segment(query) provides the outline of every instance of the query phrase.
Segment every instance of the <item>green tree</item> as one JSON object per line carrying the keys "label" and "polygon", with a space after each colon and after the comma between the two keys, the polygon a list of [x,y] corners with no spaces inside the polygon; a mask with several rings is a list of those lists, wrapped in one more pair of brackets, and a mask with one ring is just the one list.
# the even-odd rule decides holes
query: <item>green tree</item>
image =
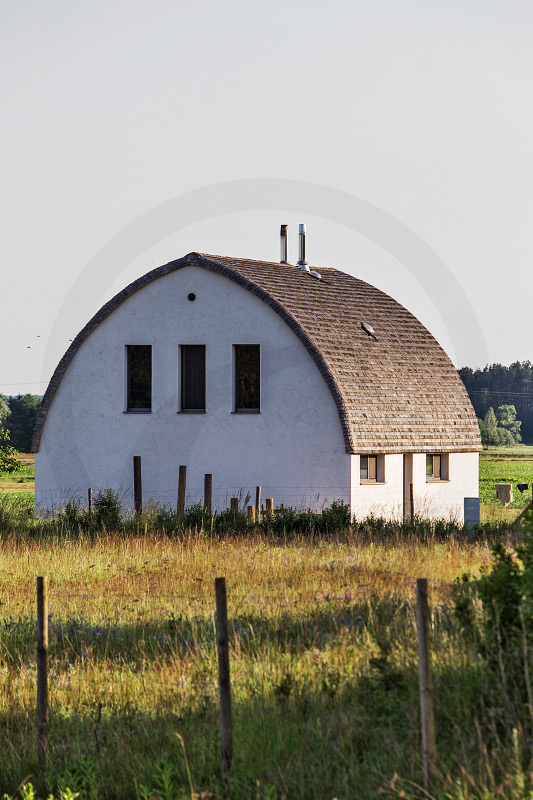
{"label": "green tree", "polygon": [[490,407],[486,413],[480,430],[482,438],[483,445],[487,446],[499,444],[498,427],[496,416],[492,407]]}
{"label": "green tree", "polygon": [[0,427],[0,474],[15,472],[21,467],[21,462],[16,457],[18,454],[15,448],[7,444],[9,437],[9,431]]}
{"label": "green tree", "polygon": [[11,413],[5,398],[0,393],[0,428],[3,427],[7,419]]}
{"label": "green tree", "polygon": [[499,428],[508,433],[508,439],[510,439],[510,444],[519,444],[522,440],[520,429],[521,429],[521,421],[517,420],[517,412],[514,405],[503,405],[498,407],[496,412],[496,416]]}
{"label": "green tree", "polygon": [[14,396],[8,398],[8,404],[11,415],[9,420],[10,436],[10,444],[20,452],[26,453],[30,452],[32,438],[36,420],[40,406],[41,399],[30,394]]}
{"label": "green tree", "polygon": [[521,442],[522,438],[520,432],[521,422],[515,418],[517,414],[515,406],[511,405],[503,405],[497,408],[496,414],[491,406],[488,410],[483,420],[479,419],[478,420],[482,442],[484,446],[512,446]]}

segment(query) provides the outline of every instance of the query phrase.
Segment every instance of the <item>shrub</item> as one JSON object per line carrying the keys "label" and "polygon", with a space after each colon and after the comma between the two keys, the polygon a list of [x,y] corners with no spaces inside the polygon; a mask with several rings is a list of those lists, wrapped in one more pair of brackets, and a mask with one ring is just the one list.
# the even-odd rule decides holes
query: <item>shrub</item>
{"label": "shrub", "polygon": [[122,522],[122,505],[118,493],[109,488],[108,489],[99,491],[94,501],[94,513],[96,526],[100,528],[105,528],[108,530],[113,530],[119,528]]}
{"label": "shrub", "polygon": [[523,634],[525,624],[529,632],[533,632],[533,515],[531,511],[526,519],[526,530],[521,542],[516,545],[514,551],[506,547],[499,541],[492,545],[492,564],[487,568],[483,569],[480,577],[475,581],[468,573],[456,581],[454,595],[456,613],[465,626],[473,617],[470,607],[475,598],[480,599],[484,612],[483,628],[486,635],[490,637],[497,636],[505,641],[518,633]]}
{"label": "shrub", "polygon": [[299,511],[291,507],[287,507],[275,514],[273,518],[269,519],[265,517],[262,523],[265,529],[275,533],[294,534],[308,533],[316,527],[320,515],[312,511]]}
{"label": "shrub", "polygon": [[519,709],[531,703],[530,667],[528,653],[533,637],[533,515],[529,513],[523,538],[513,549],[506,547],[499,541],[492,546],[492,563],[485,569],[477,580],[466,574],[456,581],[454,589],[454,611],[466,634],[476,645],[485,668],[497,678],[494,683],[500,682],[501,695],[509,712],[509,718],[519,718]]}
{"label": "shrub", "polygon": [[349,506],[341,500],[334,500],[329,508],[323,509],[320,520],[320,529],[332,533],[337,533],[347,529],[350,526],[351,518]]}
{"label": "shrub", "polygon": [[205,507],[200,502],[191,506],[187,509],[182,523],[183,527],[211,533],[214,528],[216,520],[216,515],[209,513]]}
{"label": "shrub", "polygon": [[62,521],[68,529],[73,530],[77,527],[86,529],[90,524],[90,516],[87,509],[79,502],[71,501],[64,506],[59,517],[60,521]]}
{"label": "shrub", "polygon": [[225,533],[237,533],[245,531],[248,526],[247,514],[240,510],[241,509],[234,510],[230,508],[222,511],[215,515],[214,522],[214,526],[216,530]]}

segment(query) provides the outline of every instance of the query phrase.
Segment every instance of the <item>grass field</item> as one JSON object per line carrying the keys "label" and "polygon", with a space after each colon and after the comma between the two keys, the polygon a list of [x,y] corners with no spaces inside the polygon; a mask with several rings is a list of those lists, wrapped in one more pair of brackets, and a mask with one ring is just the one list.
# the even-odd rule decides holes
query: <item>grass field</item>
{"label": "grass field", "polygon": [[483,450],[482,456],[499,457],[528,458],[533,459],[533,445],[529,445],[519,444],[521,445],[509,446],[498,446],[488,447]]}
{"label": "grass field", "polygon": [[[453,611],[453,581],[467,572],[477,575],[490,561],[490,544],[479,535],[473,539],[448,534],[440,539],[371,526],[336,536],[274,537],[260,532],[238,535],[190,533],[174,536],[96,531],[86,537],[79,526],[40,528],[23,509],[32,503],[32,492],[8,492],[7,512],[0,516],[0,791],[14,795],[23,781],[31,779],[42,799],[68,785],[89,800],[197,800],[201,797],[264,800],[367,800],[378,797],[427,798],[417,787],[422,779],[416,642],[415,577],[429,577],[432,609],[433,672],[440,776],[432,797],[442,800],[531,800],[527,765],[533,754],[533,706],[512,700],[499,671],[486,671],[475,639],[466,638]],[[235,757],[229,782],[224,783],[220,767],[216,644],[214,630],[214,578],[223,574],[228,581]],[[50,758],[45,772],[36,761],[36,687],[35,576],[50,576]],[[521,510],[486,504],[496,521]],[[8,521],[10,501],[20,510],[20,530]]]}
{"label": "grass field", "polygon": [[35,456],[32,454],[19,454],[18,458],[22,464],[21,469],[14,473],[0,475],[0,492],[34,492],[34,472]]}
{"label": "grass field", "polygon": [[[460,775],[460,763],[476,774],[483,753],[478,731],[489,732],[503,705],[477,671],[475,655],[462,642],[450,608],[451,582],[466,571],[476,572],[489,561],[489,545],[454,542],[422,544],[414,540],[362,542],[347,535],[330,541],[276,543],[257,536],[211,540],[197,535],[178,540],[151,536],[24,542],[4,533],[0,553],[2,620],[0,631],[0,791],[12,792],[28,774],[43,793],[55,789],[58,775],[82,787],[82,797],[131,798],[136,796],[172,800],[192,796],[178,733],[183,737],[194,787],[201,797],[268,798],[375,798],[397,772],[402,778],[421,782],[415,610],[415,576],[429,577],[434,615],[434,671],[440,763],[444,774]],[[234,718],[235,762],[228,787],[221,782],[218,734],[217,664],[214,631],[214,577],[224,575],[228,585]],[[35,702],[35,575],[50,576],[51,700],[50,765],[44,778],[36,763]],[[481,691],[485,708],[475,701]]]}
{"label": "grass field", "polygon": [[[507,509],[513,507],[519,509],[524,507],[531,502],[532,496],[531,484],[533,483],[533,448],[523,446],[515,448],[493,448],[483,452],[480,456],[480,472],[479,495],[482,504],[500,506],[495,499],[494,483],[513,483],[513,501]],[[530,483],[530,488],[522,493],[516,488],[519,483]]]}

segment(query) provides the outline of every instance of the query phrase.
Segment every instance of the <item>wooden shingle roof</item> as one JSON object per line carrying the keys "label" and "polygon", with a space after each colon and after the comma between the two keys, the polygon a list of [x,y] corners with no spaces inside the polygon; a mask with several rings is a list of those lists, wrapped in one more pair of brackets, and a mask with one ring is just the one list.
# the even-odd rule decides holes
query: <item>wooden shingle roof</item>
{"label": "wooden shingle roof", "polygon": [[[311,355],[328,386],[336,405],[348,453],[471,452],[482,450],[478,425],[466,391],[450,359],[427,329],[408,311],[389,296],[367,283],[333,268],[319,268],[322,281],[293,265],[191,253],[185,257],[155,269],[133,282],[102,307],[76,337],[56,368],[43,399],[32,442],[32,452],[38,451],[46,414],[69,363],[85,338],[125,299],[153,280],[185,266],[196,266],[225,276],[260,298],[289,325]],[[376,337],[368,336],[361,323],[371,324]]]}

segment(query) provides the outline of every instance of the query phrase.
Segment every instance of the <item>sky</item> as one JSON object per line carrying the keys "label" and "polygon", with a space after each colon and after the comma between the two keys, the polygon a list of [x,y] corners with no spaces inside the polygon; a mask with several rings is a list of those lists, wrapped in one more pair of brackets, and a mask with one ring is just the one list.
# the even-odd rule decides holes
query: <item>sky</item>
{"label": "sky", "polygon": [[379,287],[411,310],[437,338],[458,367],[533,360],[533,344],[530,330],[533,186],[533,3],[513,0],[367,0],[199,1],[91,0],[91,4],[63,0],[4,0],[0,7],[1,217],[0,394],[41,393],[72,338],[110,297],[147,270],[194,251],[279,261],[279,225],[289,224],[289,260],[297,261],[297,223],[307,223],[307,258],[313,266],[335,266]]}

